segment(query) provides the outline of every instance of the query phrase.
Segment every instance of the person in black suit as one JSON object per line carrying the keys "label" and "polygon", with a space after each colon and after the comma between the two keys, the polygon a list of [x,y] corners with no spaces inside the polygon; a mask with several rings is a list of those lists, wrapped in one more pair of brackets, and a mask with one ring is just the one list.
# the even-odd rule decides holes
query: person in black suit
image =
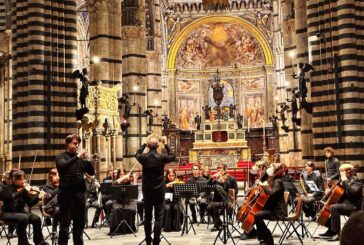
{"label": "person in black suit", "polygon": [[78,151],[79,143],[81,142],[81,138],[77,134],[73,134],[66,137],[65,143],[67,148],[66,151],[56,156],[56,166],[60,177],[59,192],[58,197],[60,220],[60,224],[58,244],[61,245],[67,245],[69,236],[69,227],[72,219],[73,221],[73,243],[79,245],[83,245],[83,233],[85,225],[86,199],[86,187],[84,178],[84,174],[95,175],[95,171],[94,167],[89,159],[88,153],[84,150]]}
{"label": "person in black suit", "polygon": [[285,170],[281,165],[275,168],[272,164],[266,171],[269,180],[262,182],[260,180],[259,185],[263,186],[264,190],[269,196],[263,210],[255,213],[255,223],[257,228],[258,240],[261,245],[273,245],[274,243],[273,237],[271,232],[268,228],[264,221],[265,220],[280,220],[287,216],[287,207],[286,203],[284,199],[284,186],[281,178]]}
{"label": "person in black suit", "polygon": [[[153,245],[156,245],[160,243],[160,239],[162,224],[165,192],[164,171],[164,165],[174,160],[175,156],[171,151],[167,143],[167,138],[163,136],[162,140],[167,154],[161,154],[157,152],[159,140],[154,136],[152,136],[147,139],[147,144],[145,144],[136,152],[136,158],[142,166],[142,189],[145,212],[144,227],[146,244],[152,244],[151,230],[152,212],[154,206],[154,214],[155,218],[154,227],[154,234]],[[149,153],[143,153],[144,149],[148,146],[149,149]]]}

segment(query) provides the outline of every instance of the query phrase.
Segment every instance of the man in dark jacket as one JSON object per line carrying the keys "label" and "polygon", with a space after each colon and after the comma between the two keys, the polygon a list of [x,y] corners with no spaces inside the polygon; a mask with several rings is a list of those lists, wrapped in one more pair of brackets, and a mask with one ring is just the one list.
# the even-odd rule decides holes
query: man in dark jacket
{"label": "man in dark jacket", "polygon": [[264,188],[264,192],[268,194],[269,196],[263,211],[257,212],[255,215],[255,222],[257,229],[258,239],[260,242],[260,244],[267,245],[273,245],[274,243],[273,237],[271,232],[265,224],[264,220],[280,220],[287,216],[287,207],[286,203],[284,199],[284,186],[281,178],[283,174],[285,169],[282,168],[282,164],[275,168],[272,166],[267,169],[268,182],[258,183]]}
{"label": "man in dark jacket", "polygon": [[[142,189],[145,211],[144,227],[146,244],[150,245],[152,241],[151,232],[152,211],[154,206],[154,214],[155,218],[154,227],[154,234],[153,245],[156,245],[160,243],[160,238],[163,218],[164,198],[165,193],[164,172],[164,165],[173,161],[175,157],[167,144],[167,138],[163,136],[162,141],[166,150],[167,154],[161,154],[157,152],[158,144],[158,140],[154,135],[148,138],[147,144],[145,144],[136,152],[136,158],[142,166]],[[149,153],[143,153],[144,149],[148,146],[149,150]]]}
{"label": "man in dark jacket", "polygon": [[328,159],[325,161],[326,177],[328,182],[332,181],[330,180],[334,180],[338,181],[340,178],[340,173],[339,171],[340,163],[338,159],[334,157],[334,149],[330,147],[326,147],[323,151],[324,151],[325,157]]}
{"label": "man in dark jacket", "polygon": [[3,203],[1,218],[3,221],[16,227],[16,231],[18,236],[18,245],[29,245],[26,229],[29,223],[33,226],[33,240],[35,245],[40,245],[49,244],[44,241],[41,226],[41,218],[37,215],[33,213],[29,213],[25,211],[25,206],[27,205],[31,207],[38,203],[39,199],[39,195],[30,195],[29,193],[31,186],[24,187],[25,180],[24,177],[24,171],[18,170],[12,173],[12,185],[3,186],[0,192],[0,199]]}
{"label": "man in dark jacket", "polygon": [[[192,216],[192,223],[197,223],[196,207],[197,203],[199,205],[200,213],[200,219],[201,223],[203,221],[203,217],[207,206],[207,202],[206,200],[205,193],[200,193],[200,196],[197,198],[192,198],[189,200],[189,204]],[[207,182],[207,180],[201,176],[200,169],[198,165],[193,165],[192,168],[192,175],[187,181],[188,184],[196,184],[200,182]]]}
{"label": "man in dark jacket", "polygon": [[341,227],[340,222],[340,215],[344,215],[349,216],[355,211],[360,210],[362,201],[362,184],[360,180],[354,175],[354,169],[352,165],[347,162],[340,167],[341,176],[341,180],[339,184],[345,189],[345,191],[339,203],[330,206],[331,216],[326,225],[329,229],[324,233],[319,235],[323,237],[333,237],[328,241],[339,241],[340,237],[340,231]]}
{"label": "man in dark jacket", "polygon": [[67,150],[56,157],[56,166],[60,177],[59,192],[58,197],[60,216],[60,226],[58,244],[61,245],[67,245],[68,243],[70,221],[73,220],[73,243],[79,245],[83,245],[83,234],[85,223],[86,195],[85,197],[86,188],[84,178],[84,173],[88,173],[90,175],[94,175],[95,173],[94,167],[88,159],[89,159],[88,153],[84,150],[78,151],[78,147],[81,140],[79,136],[75,134],[73,134],[66,137],[66,142]]}

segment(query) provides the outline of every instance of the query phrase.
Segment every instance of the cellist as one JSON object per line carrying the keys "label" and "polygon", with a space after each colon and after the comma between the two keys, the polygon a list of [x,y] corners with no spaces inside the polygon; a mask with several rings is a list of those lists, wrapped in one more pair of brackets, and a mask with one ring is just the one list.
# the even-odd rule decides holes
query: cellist
{"label": "cellist", "polygon": [[255,223],[257,228],[258,240],[261,245],[273,245],[274,243],[273,237],[271,232],[265,224],[264,220],[280,220],[287,216],[287,206],[284,200],[284,186],[281,178],[284,172],[282,165],[276,166],[272,165],[265,171],[268,176],[268,180],[263,182],[260,180],[259,185],[263,186],[264,190],[269,196],[263,210],[255,214]]}
{"label": "cellist", "polygon": [[362,184],[360,180],[355,176],[355,170],[353,166],[349,163],[342,164],[339,169],[340,171],[340,179],[339,185],[343,187],[345,191],[338,204],[332,204],[330,207],[331,216],[325,225],[329,228],[324,234],[318,234],[322,237],[332,237],[327,241],[339,241],[341,225],[340,224],[340,215],[344,215],[349,216],[355,211],[360,209],[362,200]]}
{"label": "cellist", "polygon": [[[267,177],[266,171],[269,166],[269,163],[264,160],[259,160],[261,161],[257,161],[250,171],[250,177],[251,175],[250,181],[254,183],[253,184],[259,183],[260,181],[263,182],[266,180],[267,180],[268,175]],[[248,234],[245,230],[241,237],[241,240],[245,240],[252,239],[257,237],[257,233],[255,228],[253,227],[251,231]],[[246,189],[246,193],[249,193],[251,189],[251,187],[249,187]]]}

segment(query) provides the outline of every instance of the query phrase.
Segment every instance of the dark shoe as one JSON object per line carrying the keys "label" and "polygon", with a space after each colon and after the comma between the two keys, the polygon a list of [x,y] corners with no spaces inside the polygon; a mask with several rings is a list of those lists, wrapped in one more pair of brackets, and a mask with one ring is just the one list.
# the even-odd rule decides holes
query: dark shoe
{"label": "dark shoe", "polygon": [[335,233],[329,229],[324,233],[319,234],[319,236],[324,237],[331,237],[335,235]]}
{"label": "dark shoe", "polygon": [[145,225],[144,224],[144,220],[143,220],[139,222],[138,225],[139,226]]}
{"label": "dark shoe", "polygon": [[212,232],[219,231],[219,227],[213,227],[210,231]]}
{"label": "dark shoe", "polygon": [[97,228],[97,227],[96,223],[92,223],[91,228]]}
{"label": "dark shoe", "polygon": [[197,218],[193,218],[195,219],[192,219],[192,224],[198,223],[197,222]]}
{"label": "dark shoe", "polygon": [[253,232],[253,230],[249,233],[244,232],[243,234],[242,234],[240,239],[243,240],[245,240],[252,239],[257,237],[256,232]]}
{"label": "dark shoe", "polygon": [[327,240],[331,242],[332,241],[339,241],[340,239],[340,235],[338,234],[336,234],[332,236],[333,237]]}
{"label": "dark shoe", "polygon": [[39,245],[49,245],[49,243],[45,241],[41,241],[43,242],[39,243]]}

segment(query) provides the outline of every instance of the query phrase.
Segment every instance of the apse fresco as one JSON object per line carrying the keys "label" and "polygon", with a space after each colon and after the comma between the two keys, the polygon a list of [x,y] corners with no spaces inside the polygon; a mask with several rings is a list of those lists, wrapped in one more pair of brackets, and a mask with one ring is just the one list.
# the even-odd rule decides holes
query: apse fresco
{"label": "apse fresco", "polygon": [[262,127],[264,124],[264,116],[265,112],[264,105],[264,97],[262,93],[258,94],[247,94],[243,96],[244,108],[244,115],[245,119],[244,121],[245,127],[252,128],[258,127]]}
{"label": "apse fresco", "polygon": [[199,97],[187,96],[180,96],[178,99],[178,114],[179,128],[183,130],[188,130],[195,129],[194,120],[195,115],[199,114],[200,115],[201,106],[200,99]]}
{"label": "apse fresco", "polygon": [[177,81],[177,84],[178,92],[182,94],[191,93],[199,93],[200,91],[199,87],[200,85],[200,81],[198,80],[193,80],[181,79]]}
{"label": "apse fresco", "polygon": [[[231,86],[232,81],[230,80],[221,80],[220,83],[224,85],[223,92],[224,96],[222,101],[221,103],[221,107],[229,107],[230,104],[234,105],[235,104],[234,99],[234,93],[232,85]],[[208,105],[212,108],[218,107],[217,106],[213,98],[213,91],[211,87],[212,86],[209,86],[208,95],[209,100],[208,101]]]}
{"label": "apse fresco", "polygon": [[264,77],[259,77],[255,78],[243,78],[241,79],[242,91],[243,92],[247,90],[262,90],[265,88],[264,81]]}
{"label": "apse fresco", "polygon": [[242,66],[254,66],[263,64],[263,54],[257,41],[253,36],[240,25],[232,23],[210,23],[203,25],[191,32],[187,38],[183,42],[177,55],[177,67],[182,68],[195,68],[212,67],[231,66],[235,65]]}

